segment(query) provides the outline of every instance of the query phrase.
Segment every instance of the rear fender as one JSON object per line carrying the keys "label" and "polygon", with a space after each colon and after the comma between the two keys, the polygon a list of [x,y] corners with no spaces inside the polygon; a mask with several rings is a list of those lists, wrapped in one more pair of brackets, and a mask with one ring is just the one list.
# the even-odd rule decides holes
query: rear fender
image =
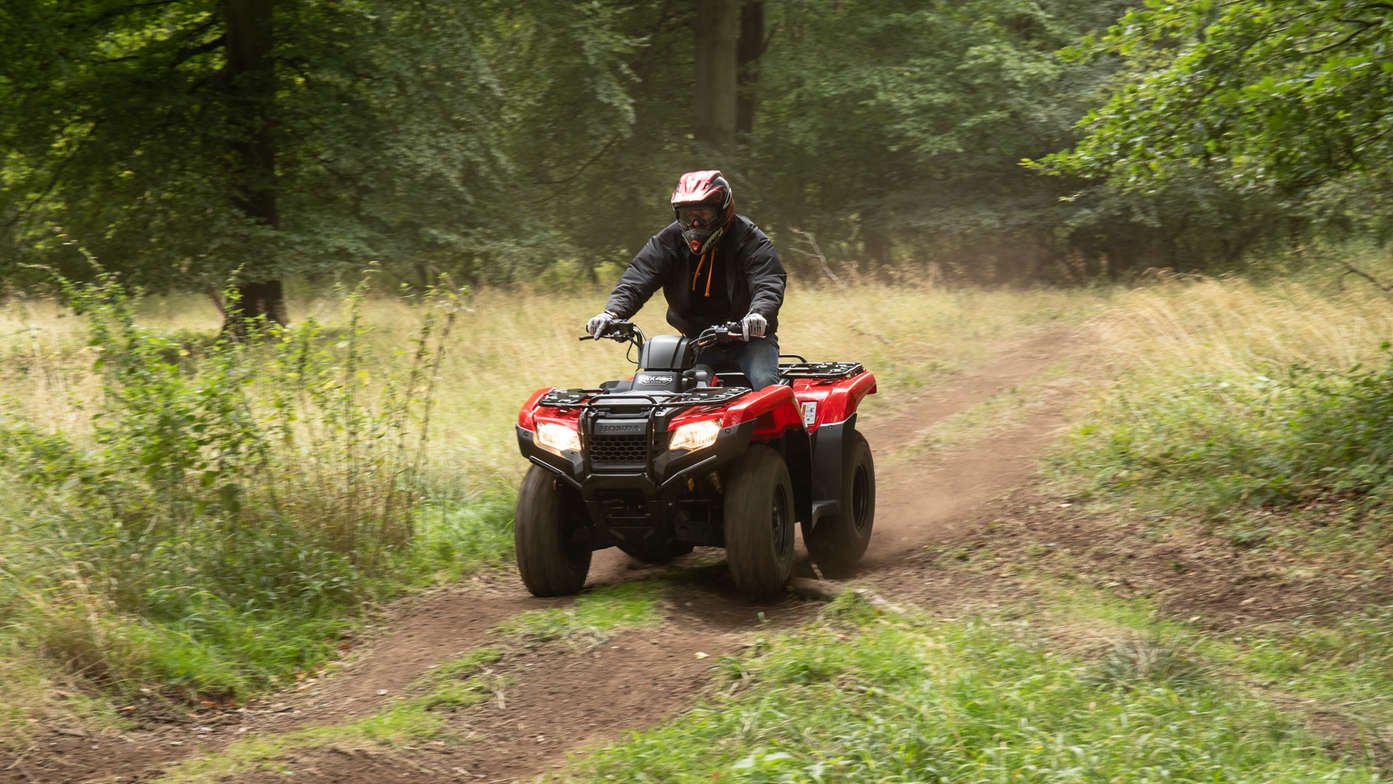
{"label": "rear fender", "polygon": [[872,373],[864,372],[853,377],[831,383],[824,381],[796,381],[794,387],[795,397],[809,416],[804,419],[808,428],[812,433],[825,424],[844,422],[855,415],[864,397],[877,391],[876,379]]}

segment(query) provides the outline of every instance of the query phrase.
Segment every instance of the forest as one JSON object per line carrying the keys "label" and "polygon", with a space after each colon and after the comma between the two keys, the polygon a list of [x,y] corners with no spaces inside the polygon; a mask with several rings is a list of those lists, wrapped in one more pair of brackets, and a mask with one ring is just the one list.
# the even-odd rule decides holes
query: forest
{"label": "forest", "polygon": [[[1393,771],[1393,14],[1393,4],[1376,0],[7,0],[0,4],[0,782],[492,781],[731,782],[1382,782]],[[601,549],[578,596],[534,599],[518,579],[519,409],[530,396],[634,375],[621,346],[576,340],[638,248],[674,218],[669,194],[682,171],[722,170],[740,212],[768,233],[789,276],[777,334],[783,352],[862,365],[876,377],[856,421],[875,471],[874,530],[861,566],[829,575],[801,549],[784,593],[758,601],[736,590],[723,548],[705,546],[662,563]],[[633,318],[649,335],[670,332],[657,298]]]}
{"label": "forest", "polygon": [[1207,273],[1239,269],[1256,254],[1328,237],[1387,236],[1388,8],[1378,2],[1096,2],[1044,0],[961,2],[487,2],[50,2],[15,0],[0,13],[0,149],[0,265],[11,292],[43,281],[40,265],[78,279],[92,274],[85,253],[149,290],[221,291],[230,280],[244,289],[244,303],[281,320],[278,283],[288,278],[341,279],[376,261],[407,286],[426,287],[445,274],[458,285],[609,276],[663,221],[663,204],[677,173],[700,168],[728,171],[744,211],[767,229],[795,272],[891,279],[901,275],[980,284],[1129,280],[1148,268]]}

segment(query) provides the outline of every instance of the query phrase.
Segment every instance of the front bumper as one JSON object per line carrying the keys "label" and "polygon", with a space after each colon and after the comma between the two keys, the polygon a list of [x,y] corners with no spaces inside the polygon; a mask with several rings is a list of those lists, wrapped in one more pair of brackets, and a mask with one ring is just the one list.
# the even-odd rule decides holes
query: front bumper
{"label": "front bumper", "polygon": [[593,459],[589,450],[569,451],[558,454],[535,444],[535,432],[518,426],[517,433],[521,453],[530,461],[550,471],[578,492],[593,528],[592,546],[596,549],[617,544],[635,544],[657,540],[670,540],[693,545],[722,545],[720,498],[711,476],[748,449],[756,422],[748,421],[721,429],[713,446],[686,452],[649,447],[642,460],[623,465]]}

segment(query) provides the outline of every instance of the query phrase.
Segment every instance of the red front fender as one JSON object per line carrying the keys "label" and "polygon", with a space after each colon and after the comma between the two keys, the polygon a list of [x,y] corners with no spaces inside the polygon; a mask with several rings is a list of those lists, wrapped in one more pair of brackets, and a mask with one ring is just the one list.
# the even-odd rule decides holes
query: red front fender
{"label": "red front fender", "polygon": [[753,420],[757,422],[752,438],[757,441],[778,436],[791,427],[804,430],[800,407],[791,388],[781,386],[772,386],[739,398],[726,411],[723,425],[727,427]]}

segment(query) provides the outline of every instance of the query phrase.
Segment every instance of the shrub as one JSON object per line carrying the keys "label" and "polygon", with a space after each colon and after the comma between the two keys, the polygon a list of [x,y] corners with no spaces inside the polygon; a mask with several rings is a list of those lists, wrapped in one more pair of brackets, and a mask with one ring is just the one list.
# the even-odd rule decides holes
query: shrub
{"label": "shrub", "polygon": [[[89,443],[34,427],[16,417],[0,415],[0,467],[23,501],[0,510],[0,533],[30,556],[0,577],[0,594],[19,598],[0,618],[51,659],[107,683],[156,678],[192,689],[230,693],[306,666],[328,653],[345,611],[369,596],[401,565],[430,563],[413,551],[434,381],[454,317],[454,300],[439,291],[396,372],[368,362],[358,310],[363,288],[350,295],[347,326],[334,331],[310,319],[290,329],[261,327],[250,341],[174,336],[143,328],[134,317],[133,299],[113,276],[102,274],[93,285],[62,284],[70,303],[87,320],[104,388]],[[468,551],[437,529],[428,543],[437,551]]]}

